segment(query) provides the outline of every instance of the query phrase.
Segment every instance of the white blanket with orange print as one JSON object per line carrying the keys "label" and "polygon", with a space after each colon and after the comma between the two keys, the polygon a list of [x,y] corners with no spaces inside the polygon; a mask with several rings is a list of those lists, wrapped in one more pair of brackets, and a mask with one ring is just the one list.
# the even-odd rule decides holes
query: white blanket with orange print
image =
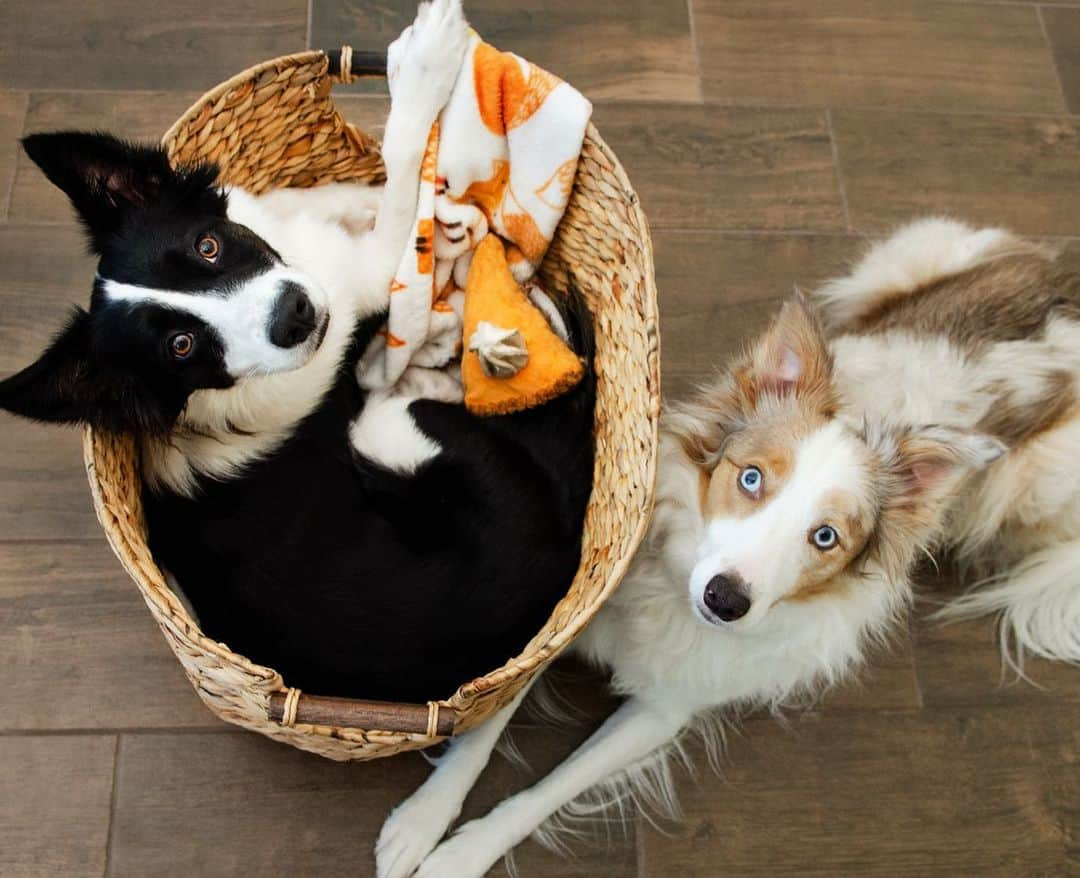
{"label": "white blanket with orange print", "polygon": [[[414,243],[403,256],[389,293],[388,325],[362,359],[360,383],[369,389],[392,388],[408,370],[445,368],[461,351],[465,284],[473,250],[491,232],[505,240],[511,271],[520,284],[528,280],[539,266],[568,203],[591,110],[591,103],[572,86],[512,53],[497,51],[472,32],[457,82],[430,135],[419,188]],[[410,27],[388,49],[388,75],[392,101],[398,62],[411,36]]]}

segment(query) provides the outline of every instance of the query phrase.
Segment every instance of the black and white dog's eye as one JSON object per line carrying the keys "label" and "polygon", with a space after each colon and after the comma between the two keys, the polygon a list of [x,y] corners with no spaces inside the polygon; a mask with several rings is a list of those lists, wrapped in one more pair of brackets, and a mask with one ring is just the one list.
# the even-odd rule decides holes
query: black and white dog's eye
{"label": "black and white dog's eye", "polygon": [[833,527],[826,525],[822,525],[812,532],[811,539],[813,545],[820,550],[826,551],[836,546],[839,540],[838,535]]}
{"label": "black and white dog's eye", "polygon": [[756,495],[760,491],[763,479],[760,469],[754,466],[748,466],[741,471],[738,479],[739,485],[743,490],[752,495]]}
{"label": "black and white dog's eye", "polygon": [[220,252],[220,245],[217,239],[211,235],[207,234],[200,237],[196,244],[196,250],[201,257],[207,261],[212,263],[216,261]]}
{"label": "black and white dog's eye", "polygon": [[174,359],[181,360],[185,359],[191,354],[194,349],[194,338],[193,334],[186,332],[174,334],[169,340],[169,349],[171,354]]}

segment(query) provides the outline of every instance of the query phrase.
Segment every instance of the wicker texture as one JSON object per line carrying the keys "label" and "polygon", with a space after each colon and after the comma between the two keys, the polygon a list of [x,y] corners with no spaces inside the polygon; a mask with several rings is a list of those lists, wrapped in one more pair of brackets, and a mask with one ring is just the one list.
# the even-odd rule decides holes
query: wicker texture
{"label": "wicker texture", "polygon": [[[614,154],[590,125],[570,203],[541,271],[544,282],[563,290],[571,276],[583,293],[595,318],[597,391],[595,484],[587,513],[581,567],[568,593],[521,655],[481,678],[466,684],[439,705],[455,709],[455,733],[475,726],[510,701],[526,682],[570,643],[620,581],[646,527],[652,501],[659,412],[659,342],[651,244],[639,202]],[[333,106],[327,58],[322,52],[307,52],[262,63],[208,92],[167,133],[163,143],[178,164],[207,159],[219,163],[222,182],[238,184],[256,192],[279,186],[308,186],[333,181],[379,181],[383,172],[376,142],[342,119]],[[141,485],[135,443],[128,437],[87,430],[83,449],[96,511],[112,547],[137,586],[200,697],[220,718],[308,751],[339,760],[375,758],[430,745],[440,739],[424,734],[306,725],[283,726],[266,718],[270,695],[286,687],[276,671],[256,665],[204,636],[169,588],[148,550],[140,497]]]}

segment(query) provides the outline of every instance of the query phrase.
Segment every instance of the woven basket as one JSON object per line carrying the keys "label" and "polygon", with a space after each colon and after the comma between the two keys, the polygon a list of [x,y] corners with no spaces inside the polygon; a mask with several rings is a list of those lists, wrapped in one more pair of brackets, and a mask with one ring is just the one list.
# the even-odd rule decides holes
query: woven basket
{"label": "woven basket", "polygon": [[[659,410],[659,342],[651,242],[638,199],[614,154],[591,125],[586,136],[572,198],[540,273],[551,289],[564,289],[572,276],[595,317],[597,394],[595,483],[587,514],[580,569],[565,598],[520,655],[485,676],[466,683],[444,700],[420,706],[310,697],[290,688],[277,671],[255,664],[204,635],[165,582],[147,547],[136,446],[130,437],[86,430],[84,453],[95,509],[112,547],[137,586],[200,697],[220,718],[308,751],[338,760],[367,759],[425,747],[480,723],[509,702],[528,680],[568,645],[617,586],[645,530],[652,500]],[[314,51],[283,57],[255,66],[206,93],[165,135],[164,144],[175,163],[217,162],[223,181],[259,192],[275,187],[305,187],[333,181],[379,181],[383,172],[376,142],[343,119],[330,99],[331,87],[354,76],[382,74],[384,61],[378,56],[356,56],[346,48],[335,52]]]}

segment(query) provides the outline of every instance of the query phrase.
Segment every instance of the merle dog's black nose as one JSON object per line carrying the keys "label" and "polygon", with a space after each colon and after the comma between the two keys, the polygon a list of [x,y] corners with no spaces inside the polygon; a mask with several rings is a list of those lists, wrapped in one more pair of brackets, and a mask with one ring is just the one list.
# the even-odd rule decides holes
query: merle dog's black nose
{"label": "merle dog's black nose", "polygon": [[282,285],[282,289],[269,330],[269,336],[272,343],[280,348],[291,348],[300,344],[310,337],[316,326],[316,311],[304,288],[297,283],[289,281]]}
{"label": "merle dog's black nose", "polygon": [[743,584],[738,577],[724,574],[717,574],[706,585],[703,597],[704,602],[707,608],[723,621],[733,621],[742,617],[748,612],[751,606],[751,600],[745,593]]}

